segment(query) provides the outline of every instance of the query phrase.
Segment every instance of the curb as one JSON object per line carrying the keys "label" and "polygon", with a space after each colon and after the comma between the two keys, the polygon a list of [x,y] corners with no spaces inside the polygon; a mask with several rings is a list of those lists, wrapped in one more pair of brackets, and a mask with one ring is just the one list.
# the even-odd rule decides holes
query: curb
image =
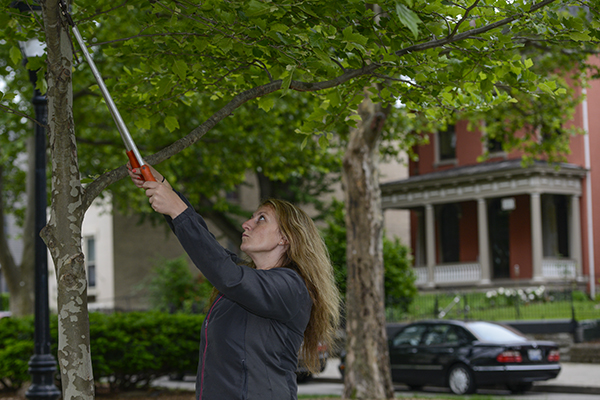
{"label": "curb", "polygon": [[588,386],[577,386],[557,385],[546,384],[542,385],[534,385],[531,391],[534,392],[542,392],[559,393],[582,394],[600,394],[600,387]]}
{"label": "curb", "polygon": [[[558,385],[545,384],[541,385],[534,385],[530,392],[562,393],[575,394],[600,394],[600,387],[588,386],[580,386]],[[309,381],[312,383],[332,383],[343,384],[343,380],[338,378],[325,378],[315,377]]]}

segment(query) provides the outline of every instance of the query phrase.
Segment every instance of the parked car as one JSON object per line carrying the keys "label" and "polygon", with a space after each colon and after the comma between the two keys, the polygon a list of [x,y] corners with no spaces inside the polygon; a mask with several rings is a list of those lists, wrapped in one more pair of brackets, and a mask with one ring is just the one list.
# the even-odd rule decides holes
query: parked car
{"label": "parked car", "polygon": [[[413,389],[419,389],[426,385],[433,386],[447,386],[457,395],[474,393],[478,387],[504,385],[513,393],[523,392],[531,389],[534,381],[541,381],[555,378],[561,370],[559,348],[553,341],[532,341],[516,330],[500,324],[481,321],[434,320],[417,322],[407,325],[389,339],[389,349],[393,382],[406,384]],[[344,358],[342,354],[341,373],[344,369]]]}
{"label": "parked car", "polygon": [[[304,364],[300,353],[298,362],[298,366],[296,370],[297,382],[302,383],[307,381],[312,378],[312,374],[308,370]],[[323,372],[326,367],[329,355],[328,349],[326,344],[319,344],[318,350],[319,354],[319,361],[320,365],[319,368],[319,372]]]}

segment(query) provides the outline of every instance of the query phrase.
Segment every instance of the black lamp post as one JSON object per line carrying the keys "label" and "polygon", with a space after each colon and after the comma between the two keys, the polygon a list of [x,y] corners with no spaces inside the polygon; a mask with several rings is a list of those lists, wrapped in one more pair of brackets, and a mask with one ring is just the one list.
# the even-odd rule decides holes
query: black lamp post
{"label": "black lamp post", "polygon": [[[50,344],[48,271],[47,248],[39,234],[41,230],[46,224],[47,191],[46,168],[46,132],[45,128],[47,121],[47,99],[36,87],[37,75],[36,71],[29,71],[29,76],[34,88],[34,95],[32,99],[37,123],[35,125],[35,182],[34,186],[35,206],[35,307],[35,329],[34,333],[35,343],[34,353],[29,362],[29,371],[33,382],[26,393],[27,398],[33,400],[54,400],[59,398],[61,393],[54,383],[54,375],[56,371],[56,361],[50,351]],[[26,64],[28,57],[43,55],[45,50],[43,45],[36,39],[32,39],[19,44]],[[23,12],[41,12],[41,7],[36,4],[15,1],[11,5]]]}

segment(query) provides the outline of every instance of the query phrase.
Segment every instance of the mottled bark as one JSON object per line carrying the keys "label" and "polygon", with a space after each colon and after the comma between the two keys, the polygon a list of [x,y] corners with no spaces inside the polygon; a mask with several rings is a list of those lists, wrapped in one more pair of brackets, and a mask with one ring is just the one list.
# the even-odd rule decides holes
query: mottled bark
{"label": "mottled bark", "polygon": [[49,249],[55,265],[58,287],[58,361],[61,374],[63,399],[94,399],[94,384],[91,360],[89,332],[89,320],[87,308],[87,283],[83,253],[81,247],[81,228],[85,211],[82,199],[83,193],[79,173],[72,107],[73,103],[72,88],[72,63],[73,57],[71,43],[64,26],[59,19],[60,12],[56,0],[46,0],[42,5],[46,38],[48,70],[47,74],[48,88],[48,136],[52,162],[52,199],[49,224],[42,230],[42,235]]}
{"label": "mottled bark", "polygon": [[383,250],[382,245],[383,219],[381,207],[381,196],[378,179],[378,158],[381,130],[388,111],[375,104],[366,95],[358,110],[362,120],[358,127],[351,130],[350,137],[343,163],[343,173],[345,189],[347,237],[347,317],[346,370],[344,390],[344,398],[357,399],[393,399],[393,392],[385,327]]}

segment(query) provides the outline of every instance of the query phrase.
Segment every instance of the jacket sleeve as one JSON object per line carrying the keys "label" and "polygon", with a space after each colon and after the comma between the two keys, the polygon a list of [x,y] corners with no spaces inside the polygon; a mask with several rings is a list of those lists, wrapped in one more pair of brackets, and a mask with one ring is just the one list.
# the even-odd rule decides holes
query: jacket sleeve
{"label": "jacket sleeve", "polygon": [[239,263],[240,259],[233,253],[223,248],[209,231],[203,218],[190,207],[188,202],[188,208],[169,223],[190,258],[208,280],[220,293],[249,311],[259,316],[279,320],[285,322],[290,320],[312,303],[305,284],[299,274],[289,268],[275,268],[268,270],[257,270]]}

